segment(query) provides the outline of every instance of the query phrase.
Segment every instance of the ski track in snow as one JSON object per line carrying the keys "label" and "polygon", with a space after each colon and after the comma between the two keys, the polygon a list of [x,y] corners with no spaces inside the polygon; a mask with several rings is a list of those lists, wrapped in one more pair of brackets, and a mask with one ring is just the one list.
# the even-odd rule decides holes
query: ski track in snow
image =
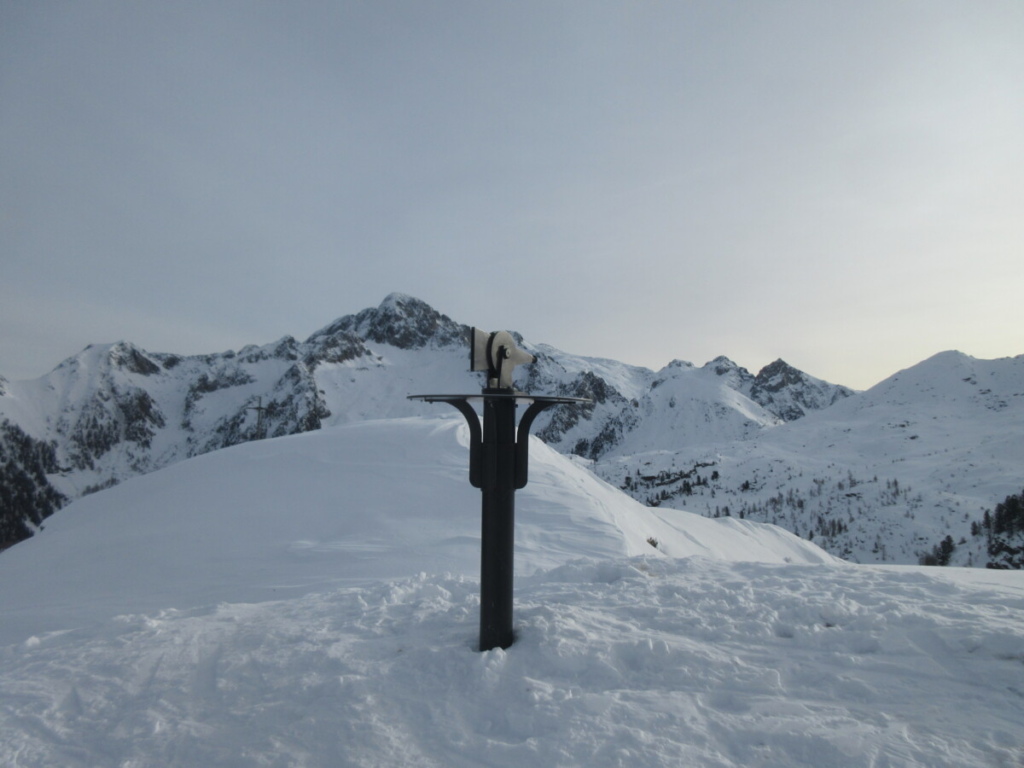
{"label": "ski track in snow", "polygon": [[122,616],[96,627],[40,636],[1,649],[0,760],[4,766],[110,766],[140,768],[151,766],[787,766],[1024,766],[1024,584],[994,575],[986,585],[954,568],[935,575],[910,568],[729,563],[700,558],[635,557],[579,561],[518,580],[516,600],[517,642],[507,651],[477,652],[478,582],[454,575],[428,575],[321,593],[285,601]]}

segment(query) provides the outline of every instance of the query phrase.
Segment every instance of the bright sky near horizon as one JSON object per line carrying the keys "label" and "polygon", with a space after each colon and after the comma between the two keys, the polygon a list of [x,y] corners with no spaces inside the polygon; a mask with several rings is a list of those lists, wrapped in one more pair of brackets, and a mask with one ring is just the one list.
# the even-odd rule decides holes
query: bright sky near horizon
{"label": "bright sky near horizon", "polygon": [[1024,354],[1024,261],[1024,2],[975,0],[716,2],[241,2],[0,3],[0,374],[13,379],[38,377],[89,343],[130,340],[151,351],[201,353],[306,336],[336,318],[376,304],[392,290],[413,294],[459,321],[492,330],[508,328],[576,354],[608,357],[657,369],[676,357],[700,364],[722,353],[754,372],[778,356],[820,378],[862,389],[945,348],[984,358]]}

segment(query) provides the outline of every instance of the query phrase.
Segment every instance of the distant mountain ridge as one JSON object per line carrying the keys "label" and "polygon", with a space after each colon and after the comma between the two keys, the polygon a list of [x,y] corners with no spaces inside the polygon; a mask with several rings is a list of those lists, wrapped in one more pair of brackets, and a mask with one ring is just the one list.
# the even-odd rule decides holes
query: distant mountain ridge
{"label": "distant mountain ridge", "polygon": [[599,462],[594,470],[644,503],[682,508],[712,516],[733,516],[777,524],[814,541],[834,555],[863,562],[916,562],[947,538],[952,549],[950,564],[999,567],[1019,562],[1024,531],[1014,532],[1003,548],[982,525],[986,512],[1021,489],[1024,464],[1024,355],[1000,360],[977,360],[958,352],[944,352],[894,375],[874,387],[800,419],[745,438],[676,447],[674,451],[648,450]]}
{"label": "distant mountain ridge", "polygon": [[[189,356],[148,352],[126,342],[90,346],[36,381],[0,381],[0,424],[6,425],[0,451],[21,458],[3,461],[0,486],[21,488],[16,501],[3,505],[3,546],[31,534],[44,518],[66,501],[190,457],[251,440],[299,433],[358,420],[425,415],[431,407],[405,400],[408,393],[473,392],[483,383],[467,371],[466,327],[412,296],[394,293],[372,308],[339,318],[300,342],[288,336],[270,344],[216,354]],[[699,368],[677,359],[658,372],[605,359],[577,356],[520,338],[522,345],[537,356],[537,363],[517,370],[516,386],[524,391],[585,397],[593,401],[586,407],[548,411],[537,420],[533,432],[561,452],[592,460],[596,471],[623,488],[626,465],[634,475],[652,455],[680,457],[678,464],[721,445],[751,445],[780,427],[794,428],[808,418],[860,397],[850,389],[816,379],[777,359],[755,375],[722,356]],[[651,498],[636,484],[624,489],[643,501],[671,506],[690,499]]]}

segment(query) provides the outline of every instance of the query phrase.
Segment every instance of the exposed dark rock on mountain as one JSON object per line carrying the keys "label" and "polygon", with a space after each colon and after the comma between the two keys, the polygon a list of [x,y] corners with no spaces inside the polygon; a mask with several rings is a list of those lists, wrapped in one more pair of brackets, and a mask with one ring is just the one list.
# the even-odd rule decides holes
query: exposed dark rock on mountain
{"label": "exposed dark rock on mountain", "polygon": [[37,441],[25,434],[18,426],[3,419],[0,423],[0,551],[29,537],[44,521],[68,500],[50,484],[47,475],[58,471],[54,444]]}
{"label": "exposed dark rock on mountain", "polygon": [[455,322],[445,315],[441,314],[421,300],[400,293],[391,293],[378,307],[366,309],[356,314],[343,317],[310,337],[306,343],[315,343],[322,338],[340,336],[349,339],[388,345],[403,349],[416,349],[428,346],[446,346],[465,343],[470,327]]}
{"label": "exposed dark rock on mountain", "polygon": [[750,398],[785,421],[793,421],[802,417],[811,411],[819,410],[829,406],[841,399],[854,394],[853,390],[840,385],[834,385],[808,375],[791,366],[779,358],[763,368],[751,382],[748,391]]}

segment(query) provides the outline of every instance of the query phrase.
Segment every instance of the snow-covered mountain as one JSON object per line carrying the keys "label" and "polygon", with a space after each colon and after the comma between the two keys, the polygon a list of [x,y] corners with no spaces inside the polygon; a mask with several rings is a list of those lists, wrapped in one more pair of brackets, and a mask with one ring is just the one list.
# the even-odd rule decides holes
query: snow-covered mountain
{"label": "snow-covered mountain", "polygon": [[[865,562],[914,562],[951,536],[954,564],[986,565],[993,542],[974,525],[1009,494],[1020,492],[1024,436],[1021,406],[1022,358],[981,362],[955,352],[940,354],[860,394],[814,378],[778,360],[754,375],[723,356],[699,367],[677,359],[658,372],[605,359],[576,356],[520,337],[520,344],[537,356],[537,363],[517,369],[516,386],[528,392],[587,397],[591,405],[549,410],[539,417],[532,431],[556,450],[592,461],[593,470],[643,503],[772,522],[818,542],[833,554]],[[378,306],[342,317],[301,342],[289,337],[268,345],[202,356],[150,353],[125,342],[90,347],[38,380],[0,383],[0,533],[7,544],[25,537],[66,501],[190,457],[262,437],[279,437],[362,420],[423,415],[445,408],[407,401],[407,394],[477,391],[483,382],[467,371],[467,327],[406,294],[391,294]]]}
{"label": "snow-covered mountain", "polygon": [[701,512],[711,516],[730,515],[778,524],[816,541],[833,554],[863,562],[914,562],[949,535],[955,547],[950,563],[965,565],[986,565],[988,537],[976,526],[995,505],[1021,490],[1024,464],[1024,356],[999,360],[978,360],[957,352],[945,352],[892,376],[867,391],[795,421],[743,439],[689,446],[680,441],[672,451],[654,450],[598,462],[597,472],[642,501]]}
{"label": "snow-covered mountain", "polygon": [[46,531],[0,556],[0,765],[22,768],[185,768],[234,765],[377,768],[384,766],[680,766],[799,768],[882,766],[983,768],[1020,763],[1024,588],[1017,574],[976,569],[861,566],[836,561],[814,545],[770,525],[645,508],[534,438],[530,482],[517,496],[515,644],[478,653],[480,494],[466,483],[466,426],[454,415],[359,422],[235,447],[186,460],[74,502],[48,522]]}
{"label": "snow-covered mountain", "polygon": [[[369,418],[401,417],[423,413],[423,405],[405,400],[411,393],[476,391],[481,383],[467,371],[466,326],[459,324],[414,297],[393,293],[377,307],[341,318],[299,342],[289,336],[268,345],[200,356],[151,353],[126,342],[90,346],[38,380],[6,382],[0,388],[0,442],[5,533],[0,545],[20,540],[64,502],[187,458],[264,436],[276,437]],[[628,438],[645,445],[645,423],[673,405],[663,393],[682,386],[671,384],[657,394],[659,385],[685,378],[683,367],[671,366],[660,374],[615,362],[573,357],[552,348],[525,344],[541,358],[520,385],[549,393],[569,393],[594,398],[594,405],[576,413],[543,416],[536,428],[560,450],[596,458]],[[709,401],[695,404],[683,421],[715,416],[702,427],[730,437],[780,422],[780,417],[752,401],[759,380],[724,359],[713,362],[715,383],[705,387]],[[794,371],[785,389],[794,390],[785,407],[808,399],[794,392],[813,380]],[[849,392],[832,386],[832,398]]]}

